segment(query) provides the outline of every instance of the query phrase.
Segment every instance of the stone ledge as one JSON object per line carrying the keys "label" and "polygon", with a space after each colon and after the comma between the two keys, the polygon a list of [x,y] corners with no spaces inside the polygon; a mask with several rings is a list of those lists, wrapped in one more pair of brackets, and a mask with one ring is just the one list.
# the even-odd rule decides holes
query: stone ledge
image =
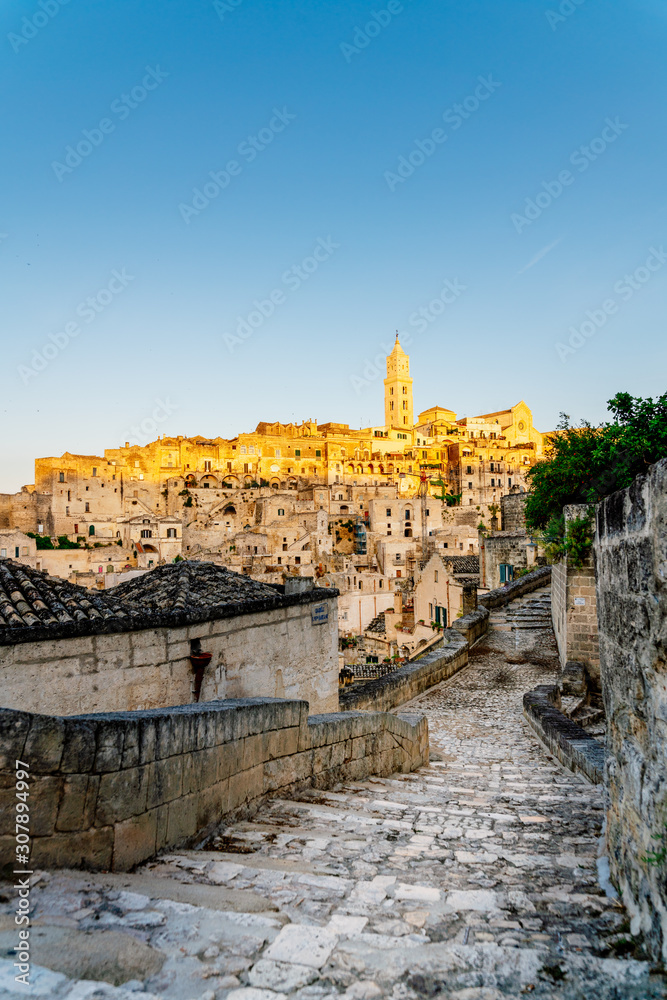
{"label": "stone ledge", "polygon": [[580,726],[563,714],[560,708],[560,690],[557,685],[540,685],[532,691],[526,693],[523,698],[524,716],[542,743],[569,769],[584,776],[593,784],[602,784],[605,762],[605,750],[603,745]]}
{"label": "stone ledge", "polygon": [[543,566],[502,587],[490,591],[479,598],[479,605],[490,610],[504,606],[518,597],[547,585],[551,579],[552,566]]}
{"label": "stone ledge", "polygon": [[418,660],[409,663],[383,677],[375,678],[354,686],[352,690],[342,691],[339,697],[341,712],[360,711],[387,711],[411,700],[429,688],[451,676],[468,663],[468,643],[466,638],[453,628],[443,631],[443,646],[431,650]]}
{"label": "stone ledge", "polygon": [[[30,769],[31,851],[36,863],[57,867],[127,870],[153,856],[158,850],[196,844],[211,835],[221,824],[252,813],[269,795],[294,793],[306,787],[328,788],[340,782],[412,770],[428,762],[428,729],[425,717],[417,714],[401,717],[379,712],[355,712],[307,717],[308,702],[258,698],[211,702],[158,710],[60,718],[0,709],[0,747],[4,754],[0,771],[0,805],[12,806],[16,758],[25,760]],[[10,867],[15,846],[4,823],[0,827],[0,866]]]}

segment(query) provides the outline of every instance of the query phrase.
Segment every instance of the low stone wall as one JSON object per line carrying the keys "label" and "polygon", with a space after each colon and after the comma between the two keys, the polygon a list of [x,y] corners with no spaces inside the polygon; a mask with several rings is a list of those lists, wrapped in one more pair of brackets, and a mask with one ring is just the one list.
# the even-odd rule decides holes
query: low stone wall
{"label": "low stone wall", "polygon": [[124,871],[164,849],[200,842],[226,819],[251,813],[266,796],[286,793],[308,785],[325,789],[339,782],[411,770],[428,761],[428,727],[422,715],[398,716],[380,713],[346,713],[308,717],[307,702],[270,699],[245,699],[182,706],[153,711],[65,717],[52,717],[0,708],[0,866],[11,866],[15,858],[15,760],[29,764],[31,861],[34,866],[83,868]]}
{"label": "low stone wall", "polygon": [[523,696],[524,716],[542,743],[570,770],[583,774],[595,785],[603,781],[605,754],[604,746],[575,722],[561,712],[560,688],[556,685],[542,685]]}
{"label": "low stone wall", "polygon": [[451,676],[468,663],[468,643],[465,637],[453,629],[445,629],[443,633],[443,645],[428,652],[418,660],[407,664],[387,675],[364,682],[342,692],[339,697],[341,711],[387,711],[413,699],[426,690]]}
{"label": "low stone wall", "polygon": [[667,888],[665,878],[665,860],[658,857],[667,845],[667,550],[667,459],[663,459],[626,489],[611,495],[598,506],[594,549],[597,577],[597,603],[600,644],[601,681],[607,721],[607,762],[606,781],[609,803],[606,834],[612,879],[621,891],[623,901],[632,918],[631,932],[644,934],[646,946],[655,959],[667,960]]}
{"label": "low stone wall", "polygon": [[489,611],[484,607],[479,607],[478,609],[456,620],[452,624],[452,628],[462,634],[466,639],[471,647],[482,635],[486,634],[488,627]]}
{"label": "low stone wall", "polygon": [[522,595],[548,585],[550,583],[552,567],[544,566],[537,569],[504,586],[488,592],[479,597],[478,604],[490,610],[504,606]]}

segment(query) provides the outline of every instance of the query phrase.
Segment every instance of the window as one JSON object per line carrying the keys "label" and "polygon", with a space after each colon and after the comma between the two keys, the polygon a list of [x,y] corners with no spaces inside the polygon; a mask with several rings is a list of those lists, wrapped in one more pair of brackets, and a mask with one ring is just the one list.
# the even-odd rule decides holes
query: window
{"label": "window", "polygon": [[283,558],[279,557],[277,559],[277,564],[280,565],[282,564],[282,559]]}
{"label": "window", "polygon": [[210,460],[206,460],[205,462],[204,460],[204,471],[206,472],[210,472],[211,470],[212,464]]}
{"label": "window", "polygon": [[434,581],[437,585],[438,581],[438,572],[439,571],[435,570],[434,575]]}
{"label": "window", "polygon": [[19,558],[20,553],[20,549],[17,545],[15,548],[15,558]]}
{"label": "window", "polygon": [[510,478],[508,478],[508,487],[510,487],[511,489],[512,483],[512,479]]}
{"label": "window", "polygon": [[428,509],[426,509],[425,513],[426,517],[429,517],[430,515],[430,510]]}
{"label": "window", "polygon": [[474,482],[470,481],[468,483],[468,488],[470,491],[473,487],[473,483]]}
{"label": "window", "polygon": [[429,604],[429,618],[432,622],[433,618],[433,606],[430,602]]}
{"label": "window", "polygon": [[85,504],[85,512],[90,512],[90,505],[87,501]]}
{"label": "window", "polygon": [[390,403],[390,410],[393,411],[394,409],[394,404],[392,400]]}
{"label": "window", "polygon": [[280,448],[276,448],[275,451],[275,457],[277,458],[281,458],[281,452]]}
{"label": "window", "polygon": [[2,548],[1,550],[0,548],[0,558],[6,558],[7,556],[7,550],[6,548]]}
{"label": "window", "polygon": [[65,477],[64,472],[60,472],[59,475],[59,482],[65,482]]}
{"label": "window", "polygon": [[75,524],[74,525],[74,532],[75,534],[78,533],[79,527],[78,523],[77,523]]}
{"label": "window", "polygon": [[177,529],[173,528],[168,528],[167,531],[167,538],[176,538],[177,536]]}
{"label": "window", "polygon": [[321,457],[321,451],[320,449],[316,449],[315,455],[317,459],[318,458]]}
{"label": "window", "polygon": [[295,457],[300,457],[301,455],[301,450],[299,449],[295,449]]}
{"label": "window", "polygon": [[392,386],[390,389],[390,395],[393,395],[394,394],[394,390]]}
{"label": "window", "polygon": [[247,454],[247,447],[245,446],[241,446],[240,451],[240,453],[244,455]]}
{"label": "window", "polygon": [[391,508],[387,508],[386,511],[386,516],[391,518],[392,514]]}
{"label": "window", "polygon": [[151,529],[141,529],[141,538],[152,538],[152,533]]}
{"label": "window", "polygon": [[407,387],[404,386],[402,390],[403,394],[406,395],[407,395]]}
{"label": "window", "polygon": [[492,477],[491,480],[491,485],[493,488],[496,484],[495,483],[495,478]]}
{"label": "window", "polygon": [[88,531],[89,536],[94,536],[95,534],[95,527],[94,525],[90,525]]}
{"label": "window", "polygon": [[96,477],[97,475],[97,467],[93,467],[92,472],[92,477]]}
{"label": "window", "polygon": [[284,516],[285,512],[284,509],[280,508],[279,508],[277,512],[278,516]]}
{"label": "window", "polygon": [[468,465],[466,471],[468,475],[472,474],[472,466],[470,465]]}
{"label": "window", "polygon": [[300,556],[295,556],[295,564],[299,565],[301,563],[301,559]]}
{"label": "window", "polygon": [[407,401],[403,401],[403,407],[402,407],[404,411],[408,409],[408,406]]}
{"label": "window", "polygon": [[140,464],[139,461],[135,461],[134,463],[134,467],[137,468],[139,468]]}

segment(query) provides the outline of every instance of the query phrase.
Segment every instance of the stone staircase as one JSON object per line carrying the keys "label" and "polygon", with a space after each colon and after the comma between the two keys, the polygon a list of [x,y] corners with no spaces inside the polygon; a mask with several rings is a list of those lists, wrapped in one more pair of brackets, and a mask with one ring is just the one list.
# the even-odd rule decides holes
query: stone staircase
{"label": "stone staircase", "polygon": [[[491,631],[464,670],[410,704],[428,714],[433,762],[415,773],[346,784],[333,791],[307,790],[293,800],[273,799],[251,820],[230,824],[202,849],[166,854],[131,874],[38,873],[33,877],[35,989],[32,994],[70,1000],[315,1000],[391,998],[395,1000],[520,1000],[524,995],[551,1000],[655,1000],[666,995],[666,980],[651,969],[628,934],[626,912],[598,884],[598,843],[603,815],[602,792],[559,766],[541,747],[521,718],[522,692],[556,676],[548,664],[553,638],[545,633],[546,595],[538,593],[491,614]],[[12,998],[32,995],[14,986],[9,949],[14,943],[13,909],[5,897],[0,904],[0,996]],[[506,651],[516,652],[518,640],[523,659],[514,663]]]}

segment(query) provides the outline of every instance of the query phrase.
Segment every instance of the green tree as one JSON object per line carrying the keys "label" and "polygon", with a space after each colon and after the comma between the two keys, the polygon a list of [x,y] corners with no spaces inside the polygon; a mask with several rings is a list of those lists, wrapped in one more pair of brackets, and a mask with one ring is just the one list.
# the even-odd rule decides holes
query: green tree
{"label": "green tree", "polygon": [[569,416],[562,414],[555,434],[548,438],[546,456],[528,472],[530,486],[526,504],[526,520],[529,530],[549,529],[553,535],[565,504],[595,503],[614,492],[628,486],[636,476],[645,472],[649,466],[667,455],[667,392],[656,399],[633,398],[629,393],[619,393],[607,402],[613,419],[595,428],[587,421],[582,421],[578,427],[572,427]]}

